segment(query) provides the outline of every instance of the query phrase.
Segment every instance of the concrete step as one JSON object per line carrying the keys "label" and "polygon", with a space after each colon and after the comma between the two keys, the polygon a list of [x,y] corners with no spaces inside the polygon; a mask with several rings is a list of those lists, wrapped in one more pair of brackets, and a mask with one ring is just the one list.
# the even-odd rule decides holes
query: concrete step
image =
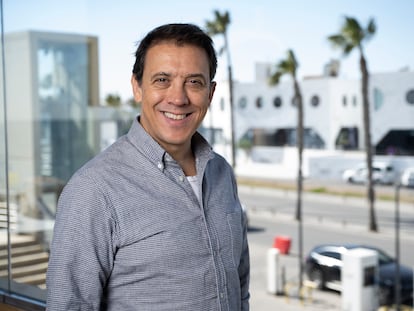
{"label": "concrete step", "polygon": [[[33,236],[29,235],[13,235],[10,237],[11,243],[11,267],[12,279],[17,282],[37,286],[41,288],[45,288],[46,280],[46,274],[49,258],[49,254],[45,252],[43,246],[37,242]],[[7,234],[0,234],[0,277],[8,277],[8,259]]]}
{"label": "concrete step", "polygon": [[[25,266],[37,264],[48,261],[49,257],[49,256],[46,252],[42,252],[42,253],[26,255],[16,257],[12,257],[12,268],[23,267]],[[0,262],[0,271],[3,270],[7,270],[8,266],[8,259],[1,259]]]}
{"label": "concrete step", "polygon": [[41,274],[35,274],[22,277],[13,278],[13,280],[17,282],[18,283],[20,283],[32,285],[40,285],[45,284],[45,274],[43,273]]}
{"label": "concrete step", "polygon": [[[11,250],[11,255],[13,258],[19,256],[34,254],[44,252],[44,250],[42,246],[34,242],[33,244],[29,244],[22,247],[22,246],[17,247],[13,244]],[[8,250],[0,250],[0,260],[3,259],[7,259],[8,257]]]}
{"label": "concrete step", "polygon": [[[11,242],[12,248],[24,247],[30,245],[37,244],[37,242],[33,236],[27,235],[12,235],[11,238]],[[0,235],[0,250],[6,250],[8,249],[7,242],[8,244],[6,232],[5,234]]]}
{"label": "concrete step", "polygon": [[[12,277],[13,279],[27,276],[35,274],[45,274],[47,270],[48,264],[48,262],[42,262],[42,263],[30,265],[14,268],[12,268]],[[9,271],[5,270],[1,270],[0,273],[0,277],[7,277]]]}

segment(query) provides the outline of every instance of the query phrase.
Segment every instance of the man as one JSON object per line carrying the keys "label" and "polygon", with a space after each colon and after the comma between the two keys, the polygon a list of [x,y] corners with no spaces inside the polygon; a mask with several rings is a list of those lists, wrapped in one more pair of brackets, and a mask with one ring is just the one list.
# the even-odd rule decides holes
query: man
{"label": "man", "polygon": [[181,311],[248,310],[249,259],[245,225],[232,170],[224,159],[213,152],[207,142],[196,131],[204,118],[213,96],[216,84],[213,80],[216,71],[217,61],[211,39],[198,27],[190,24],[169,24],[158,27],[146,35],[138,47],[131,82],[135,100],[142,103],[142,113],[133,123],[129,132],[79,170],[67,184],[59,201],[47,278],[47,310],[177,310]]}

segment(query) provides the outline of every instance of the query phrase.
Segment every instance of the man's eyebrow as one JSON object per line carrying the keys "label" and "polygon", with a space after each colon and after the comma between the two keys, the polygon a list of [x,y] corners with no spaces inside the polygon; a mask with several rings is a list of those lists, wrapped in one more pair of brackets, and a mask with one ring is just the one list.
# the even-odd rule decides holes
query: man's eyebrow
{"label": "man's eyebrow", "polygon": [[172,75],[166,72],[158,72],[154,74],[150,77],[153,78],[160,76],[170,77]]}
{"label": "man's eyebrow", "polygon": [[184,77],[189,78],[201,78],[206,81],[209,79],[206,79],[205,75],[201,73],[191,73],[187,75]]}

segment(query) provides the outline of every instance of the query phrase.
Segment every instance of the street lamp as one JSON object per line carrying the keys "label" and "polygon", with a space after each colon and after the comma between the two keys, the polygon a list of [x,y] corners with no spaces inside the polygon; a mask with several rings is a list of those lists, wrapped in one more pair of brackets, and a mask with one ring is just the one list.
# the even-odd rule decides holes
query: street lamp
{"label": "street lamp", "polygon": [[400,198],[399,197],[401,184],[397,182],[395,189],[395,252],[396,262],[395,285],[395,297],[396,311],[400,311],[401,304],[400,289],[400,240],[399,233],[400,225],[399,202]]}

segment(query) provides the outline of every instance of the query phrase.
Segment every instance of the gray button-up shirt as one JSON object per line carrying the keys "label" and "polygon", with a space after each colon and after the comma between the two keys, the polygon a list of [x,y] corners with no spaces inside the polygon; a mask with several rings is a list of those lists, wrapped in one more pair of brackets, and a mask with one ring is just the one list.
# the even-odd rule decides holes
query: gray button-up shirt
{"label": "gray button-up shirt", "polygon": [[213,152],[205,140],[197,132],[193,138],[193,150],[195,154],[201,202],[197,197],[179,165],[146,133],[136,119],[129,132],[79,170],[66,185],[59,201],[47,277],[47,310],[53,311],[74,310],[136,310],[225,311],[248,310],[249,258],[245,224],[232,170],[224,159]]}

